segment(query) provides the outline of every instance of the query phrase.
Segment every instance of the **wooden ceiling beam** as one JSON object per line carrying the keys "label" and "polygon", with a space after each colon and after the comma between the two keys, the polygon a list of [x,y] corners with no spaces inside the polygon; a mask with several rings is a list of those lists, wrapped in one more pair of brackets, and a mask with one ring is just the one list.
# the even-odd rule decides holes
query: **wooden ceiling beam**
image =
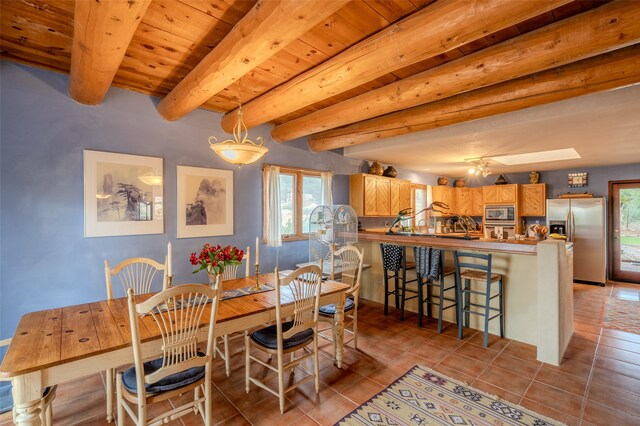
{"label": "wooden ceiling beam", "polygon": [[104,98],[122,61],[128,46],[140,22],[152,0],[125,0],[91,1],[75,1],[74,29],[69,84],[69,96],[80,103],[90,105],[99,104]]}
{"label": "wooden ceiling beam", "polygon": [[[346,91],[399,69],[446,52],[500,30],[568,3],[568,0],[519,1],[489,0],[475,0],[458,2],[445,1],[436,3],[416,12],[403,20],[362,41],[318,66],[276,88],[243,106],[243,119],[249,128],[259,125]],[[236,122],[235,110],[222,117],[222,128],[230,132]]]}
{"label": "wooden ceiling beam", "polygon": [[272,131],[272,137],[278,141],[284,141],[335,128],[434,101],[588,58],[640,42],[640,8],[635,1],[615,1],[592,10],[509,40],[440,66],[347,100],[275,127]]}
{"label": "wooden ceiling beam", "polygon": [[310,136],[308,144],[311,151],[317,152],[358,145],[396,136],[437,128],[571,98],[587,94],[640,83],[640,44],[606,54],[535,74],[412,108]]}
{"label": "wooden ceiling beam", "polygon": [[[284,48],[326,18],[348,3],[348,0],[333,0],[329,2],[318,2],[307,0],[261,0],[245,15],[224,39],[158,104],[158,110],[162,117],[168,120],[176,120],[195,109]],[[234,124],[237,117],[233,114]]]}

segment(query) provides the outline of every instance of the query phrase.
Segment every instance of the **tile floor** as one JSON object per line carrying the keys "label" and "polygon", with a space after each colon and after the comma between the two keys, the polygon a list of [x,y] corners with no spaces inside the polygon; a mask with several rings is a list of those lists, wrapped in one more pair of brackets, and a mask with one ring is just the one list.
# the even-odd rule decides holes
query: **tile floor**
{"label": "tile floor", "polygon": [[[227,425],[265,424],[328,425],[333,424],[403,374],[418,362],[488,392],[571,425],[640,425],[640,335],[602,328],[602,317],[607,297],[640,300],[638,285],[612,283],[605,288],[576,284],[574,292],[575,316],[575,332],[560,368],[535,361],[535,347],[492,336],[489,349],[482,348],[482,334],[469,329],[463,341],[457,341],[455,325],[448,325],[440,335],[434,332],[434,322],[430,320],[425,328],[417,328],[415,314],[408,315],[403,323],[395,312],[384,318],[381,305],[364,300],[359,315],[359,343],[357,351],[350,348],[346,350],[344,367],[340,370],[332,364],[330,356],[331,345],[323,341],[321,348],[321,393],[316,395],[311,381],[288,395],[285,414],[280,416],[277,398],[254,386],[248,396],[244,390],[244,360],[238,354],[230,379],[225,376],[219,359],[214,376],[214,419],[216,424]],[[103,377],[96,375],[76,381],[59,385],[54,407],[54,423],[60,425],[105,425],[105,399]],[[176,425],[200,425],[200,418],[191,415],[172,423]],[[10,413],[0,416],[0,425],[10,424]],[[169,401],[161,409],[181,401]]]}

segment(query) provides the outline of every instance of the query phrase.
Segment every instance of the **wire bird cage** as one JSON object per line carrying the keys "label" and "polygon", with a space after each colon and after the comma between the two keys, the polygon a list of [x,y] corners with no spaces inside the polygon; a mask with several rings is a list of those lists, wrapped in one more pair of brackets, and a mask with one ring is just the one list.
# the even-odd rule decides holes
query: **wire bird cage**
{"label": "wire bird cage", "polygon": [[[332,265],[332,247],[334,251],[348,245],[353,245],[357,243],[358,237],[357,226],[358,222],[356,212],[348,205],[319,205],[311,213],[309,219],[309,263],[318,263],[322,258],[324,261],[324,269],[329,272],[332,267],[339,268],[337,264]],[[334,261],[339,262],[339,258]]]}

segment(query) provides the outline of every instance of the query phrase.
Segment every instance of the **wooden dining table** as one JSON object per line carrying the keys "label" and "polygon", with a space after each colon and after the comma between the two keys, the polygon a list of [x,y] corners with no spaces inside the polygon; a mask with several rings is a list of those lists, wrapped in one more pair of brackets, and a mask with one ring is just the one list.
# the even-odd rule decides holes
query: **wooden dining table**
{"label": "wooden dining table", "polygon": [[[114,299],[45,310],[26,314],[21,318],[12,341],[0,367],[0,377],[12,380],[15,411],[14,423],[21,425],[40,425],[40,402],[43,388],[132,363],[133,356],[127,298]],[[215,329],[216,336],[242,331],[276,321],[276,291],[270,290],[219,301]],[[324,281],[321,286],[320,305],[336,303],[336,314],[337,332],[334,347],[334,360],[339,368],[342,364],[345,291],[350,287],[334,281]],[[160,333],[151,317],[142,317],[139,322],[143,353],[146,357],[161,353]],[[222,284],[225,291],[255,285],[256,276],[226,281]],[[259,274],[259,284],[275,283],[275,274]],[[283,315],[291,315],[293,311],[293,302],[283,297]],[[206,340],[209,315],[205,314],[200,334]],[[139,301],[147,300],[152,294],[136,296]]]}

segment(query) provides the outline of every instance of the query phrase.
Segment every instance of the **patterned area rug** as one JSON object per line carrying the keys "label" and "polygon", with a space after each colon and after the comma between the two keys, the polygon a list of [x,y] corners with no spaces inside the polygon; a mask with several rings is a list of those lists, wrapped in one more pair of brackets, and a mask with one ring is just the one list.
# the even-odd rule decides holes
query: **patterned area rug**
{"label": "patterned area rug", "polygon": [[603,321],[603,325],[605,328],[618,330],[636,334],[640,334],[640,301],[626,300],[614,298],[609,298],[608,302],[607,302]]}
{"label": "patterned area rug", "polygon": [[417,365],[394,383],[362,405],[341,420],[337,425],[471,425],[475,426],[486,425],[527,425],[536,426],[559,425],[563,424],[475,389],[423,366]]}

